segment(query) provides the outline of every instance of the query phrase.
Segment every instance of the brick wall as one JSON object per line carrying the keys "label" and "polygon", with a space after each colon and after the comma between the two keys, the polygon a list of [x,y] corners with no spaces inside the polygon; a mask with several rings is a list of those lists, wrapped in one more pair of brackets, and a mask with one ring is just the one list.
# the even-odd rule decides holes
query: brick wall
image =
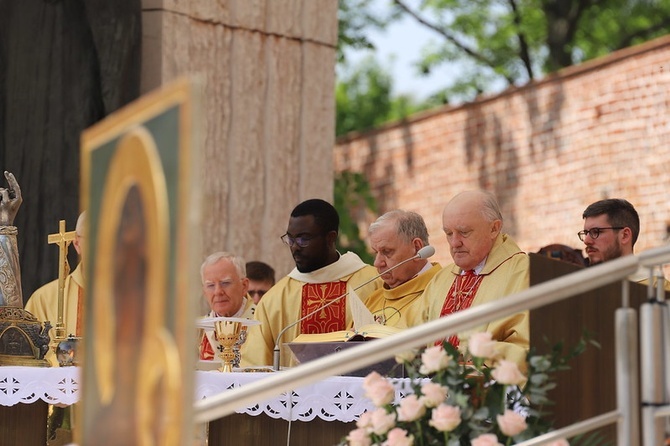
{"label": "brick wall", "polygon": [[[505,220],[503,229],[512,235],[524,250],[532,252],[547,244],[558,243],[584,248],[575,234],[584,227],[581,214],[587,205],[602,198],[625,198],[634,204],[641,217],[641,234],[636,246],[636,253],[663,244],[670,220],[670,35],[567,70],[522,88],[514,88],[460,107],[445,106],[381,128],[367,134],[350,134],[338,141],[334,153],[335,170],[363,171],[371,184],[382,213],[395,208],[415,210],[424,216],[439,262],[451,262],[441,224],[441,212],[447,201],[459,191],[481,188],[494,192],[499,199]],[[375,216],[368,216],[361,224],[364,229]]]}

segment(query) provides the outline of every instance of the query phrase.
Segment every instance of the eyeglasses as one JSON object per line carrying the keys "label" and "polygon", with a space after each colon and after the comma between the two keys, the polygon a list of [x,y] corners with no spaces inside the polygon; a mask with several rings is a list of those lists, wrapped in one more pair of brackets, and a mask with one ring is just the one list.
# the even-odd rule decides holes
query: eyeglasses
{"label": "eyeglasses", "polygon": [[249,290],[248,293],[251,296],[258,295],[259,298],[263,297],[263,296],[266,292],[266,290]]}
{"label": "eyeglasses", "polygon": [[625,228],[623,227],[604,227],[600,228],[596,227],[588,230],[581,231],[577,234],[581,241],[585,241],[586,235],[590,236],[594,240],[598,238],[601,232],[608,229],[615,230],[620,230]]}
{"label": "eyeglasses", "polygon": [[318,236],[307,236],[291,237],[288,233],[281,236],[281,240],[290,247],[296,245],[301,248],[307,247],[311,241]]}

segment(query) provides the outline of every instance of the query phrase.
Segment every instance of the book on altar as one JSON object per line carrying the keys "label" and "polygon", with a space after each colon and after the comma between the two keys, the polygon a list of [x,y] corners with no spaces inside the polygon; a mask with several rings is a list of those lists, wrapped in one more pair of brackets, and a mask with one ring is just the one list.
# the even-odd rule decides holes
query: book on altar
{"label": "book on altar", "polygon": [[373,339],[384,338],[402,331],[403,329],[390,326],[374,323],[372,324],[367,324],[357,329],[354,328],[347,330],[336,331],[327,333],[309,334],[299,334],[291,343],[337,342],[353,342],[367,341]]}
{"label": "book on altar", "polygon": [[[354,329],[316,334],[300,334],[291,342],[287,344],[298,363],[304,363],[359,345],[363,342],[389,336],[403,330],[399,328],[374,323],[362,326],[358,329]],[[346,375],[364,377],[372,371],[392,377],[404,377],[404,368],[396,362],[394,358],[390,358],[381,362],[347,373]]]}
{"label": "book on altar", "polygon": [[[371,312],[367,309],[353,289],[349,291],[348,305],[352,312],[353,326],[359,328],[353,328],[346,330],[315,334],[300,334],[287,345],[298,363],[304,363],[357,345],[361,342],[379,338],[383,338],[402,331],[402,329],[391,326],[382,325],[376,322]],[[400,377],[404,375],[404,369],[396,363],[395,359],[391,358],[379,363],[348,373],[351,376],[365,376],[373,370],[388,376]]]}

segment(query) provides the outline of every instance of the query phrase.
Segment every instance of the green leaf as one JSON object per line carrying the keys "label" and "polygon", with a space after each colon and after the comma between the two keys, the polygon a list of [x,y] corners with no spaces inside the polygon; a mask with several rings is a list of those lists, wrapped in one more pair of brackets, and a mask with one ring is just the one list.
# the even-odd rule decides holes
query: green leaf
{"label": "green leaf", "polygon": [[[385,29],[398,20],[411,20],[430,31],[433,37],[424,48],[416,48],[418,75],[430,73],[445,65],[458,65],[457,75],[447,77],[437,92],[440,100],[430,99],[422,104],[414,104],[411,98],[406,98],[391,106],[392,112],[381,106],[377,118],[360,121],[342,116],[338,107],[338,120],[349,121],[338,126],[338,132],[364,129],[371,121],[378,125],[386,119],[403,119],[413,108],[417,110],[441,104],[472,100],[478,93],[498,91],[502,85],[521,85],[567,66],[605,55],[615,50],[638,44],[670,33],[670,2],[663,0],[634,1],[630,0],[553,0],[549,1],[531,0],[506,1],[494,0],[389,0],[381,3],[369,0],[339,0],[338,59],[341,68],[347,67],[346,48],[374,48],[368,33]],[[393,104],[396,98],[389,97],[388,103]],[[357,110],[349,104],[348,112]]]}

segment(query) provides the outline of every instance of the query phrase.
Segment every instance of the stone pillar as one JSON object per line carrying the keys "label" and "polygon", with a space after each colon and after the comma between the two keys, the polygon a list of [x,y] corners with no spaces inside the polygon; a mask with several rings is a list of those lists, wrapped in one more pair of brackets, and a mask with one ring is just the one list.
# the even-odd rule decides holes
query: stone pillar
{"label": "stone pillar", "polygon": [[317,197],[332,201],[333,189],[332,148],[334,144],[334,93],[337,32],[337,1],[331,0],[143,0],[142,92],[146,92],[181,76],[198,76],[202,86],[201,133],[203,194],[203,255],[220,249],[242,254],[248,260],[262,260],[272,265],[280,278],[294,266],[289,251],[278,238],[285,233],[290,211],[301,200]]}

